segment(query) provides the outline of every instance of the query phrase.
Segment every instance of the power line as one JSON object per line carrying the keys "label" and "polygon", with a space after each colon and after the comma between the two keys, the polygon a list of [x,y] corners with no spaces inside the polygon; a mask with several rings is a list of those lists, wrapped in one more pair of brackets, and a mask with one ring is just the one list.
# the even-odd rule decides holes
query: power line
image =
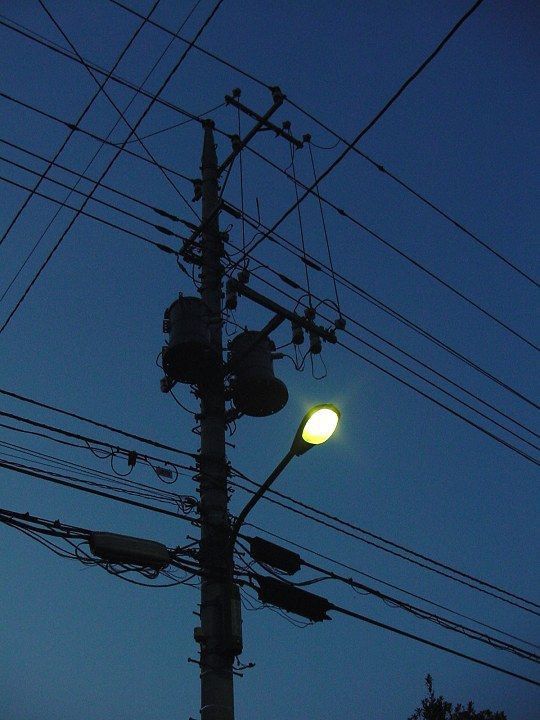
{"label": "power line", "polygon": [[[46,162],[51,162],[52,166],[89,182],[95,183],[98,181],[87,175],[60,163],[56,161],[54,162],[45,156],[22,146],[0,137],[1,142],[36,159]],[[107,190],[119,196],[134,202],[174,222],[178,222],[180,219],[177,215],[168,212],[145,201],[108,184],[102,182],[99,188]],[[51,177],[46,179],[51,181]]]}
{"label": "power line", "polygon": [[[459,290],[450,283],[392,243],[386,239],[380,234],[334,203],[323,196],[315,189],[324,175],[320,176],[312,186],[308,186],[271,161],[253,148],[248,148],[253,154],[267,162],[286,176],[289,180],[305,189],[306,193],[300,198],[300,202],[309,195],[316,197],[329,206],[341,216],[345,218],[401,257],[433,280],[441,285],[465,302],[470,305],[510,333],[535,350],[540,350],[540,348],[495,315]],[[257,238],[247,250],[248,254],[255,249],[267,238],[272,234],[275,230],[297,206],[293,205],[291,210],[281,216],[279,220],[273,224],[271,228],[261,233],[261,237]]]}
{"label": "power line", "polygon": [[9,470],[60,485],[98,496],[103,497],[136,507],[172,517],[182,520],[186,520],[193,524],[196,522],[194,518],[187,515],[177,513],[145,503],[121,497],[96,489],[82,486],[72,481],[77,479],[57,473],[46,473],[40,472],[30,467],[0,460],[0,467]]}
{"label": "power line", "polygon": [[[537,346],[505,323],[497,318],[492,314],[473,300],[469,298],[437,275],[392,244],[387,241],[378,234],[342,209],[336,206],[311,188],[298,181],[301,186],[308,190],[308,194],[312,194],[335,209],[339,214],[345,217],[355,224],[363,229],[375,238],[399,254],[405,259],[413,264],[434,279],[442,284],[448,289],[456,294],[463,300],[471,304],[478,310],[508,331],[533,348],[539,350]],[[288,174],[269,160],[259,153],[250,148],[249,149],[262,159],[275,167],[286,175],[289,179],[293,179]],[[267,230],[266,234],[259,238],[253,247],[254,248],[274,230]],[[182,175],[171,169],[158,164],[159,169],[164,169],[174,174]],[[152,162],[135,153],[135,156],[147,162]],[[183,110],[173,106],[173,109],[186,114]],[[320,177],[312,187],[317,187]],[[59,119],[44,113],[53,119]],[[167,31],[176,36],[172,31]],[[348,144],[353,150],[352,144]],[[276,224],[273,229],[277,228]]]}
{"label": "power line", "polygon": [[[125,116],[125,112],[120,109],[106,90],[104,84],[102,88],[102,92],[118,114],[119,117],[113,128],[114,129],[121,118],[132,133],[143,149],[153,162],[159,167],[155,157],[135,130]],[[97,85],[101,88],[100,83],[90,67],[84,61],[73,44],[60,25],[45,5],[43,0],[38,0],[42,8],[66,41]],[[200,220],[199,216],[186,198],[181,192],[163,169],[159,170],[176,193],[195,216]],[[163,57],[173,41],[171,40],[159,58],[154,64],[150,74]],[[193,8],[181,26],[180,30],[190,17],[193,11]],[[128,109],[136,96],[133,97],[125,110]],[[200,0],[197,0],[195,7],[199,4]]]}
{"label": "power line", "polygon": [[[522,428],[536,437],[540,436],[529,428],[462,386],[436,370],[431,366],[369,328],[345,313],[340,311],[340,317],[348,319],[354,324],[364,330],[407,357],[476,400]],[[414,370],[362,338],[348,330],[344,329],[345,334],[357,340],[384,357],[463,405],[530,446],[535,449],[540,448],[536,445],[512,430],[458,397],[418,373]],[[289,280],[278,271],[274,270],[271,266],[252,256],[259,266],[271,272],[281,280],[291,284]],[[292,296],[252,271],[254,276],[286,296],[289,300],[295,300]],[[319,305],[328,305],[326,302],[295,282],[295,288],[319,301]],[[323,316],[318,309],[319,316],[331,323],[330,318]],[[236,245],[227,239],[228,244],[237,249]],[[297,303],[308,308],[300,299]]]}
{"label": "power line", "polygon": [[[85,445],[76,445],[76,447],[89,449],[88,444],[101,447],[107,450],[113,449],[127,456],[134,451],[127,448],[119,447],[118,445],[103,441],[48,424],[44,423],[12,413],[0,411],[0,416],[9,418],[23,423],[28,425],[53,432],[62,436],[82,441]],[[147,461],[153,461],[179,469],[192,470],[191,466],[184,465],[167,460],[144,453],[136,452],[136,456],[135,460],[141,459]],[[169,448],[176,452],[195,459],[197,455],[175,448]],[[41,435],[40,436],[59,442],[59,439],[49,435]],[[19,432],[28,432],[21,429],[10,427]],[[113,431],[127,434],[117,430]],[[73,442],[68,445],[74,446]],[[63,412],[57,409],[56,412]],[[103,427],[100,423],[98,426]]]}
{"label": "power line", "polygon": [[414,640],[423,644],[443,651],[497,671],[524,681],[533,685],[540,686],[540,682],[530,678],[503,668],[488,662],[463,653],[443,645],[395,627],[332,603],[330,610],[337,612],[405,637]]}
{"label": "power line", "polygon": [[[169,246],[165,244],[154,241],[136,232],[86,211],[45,194],[40,191],[34,190],[33,195],[42,198],[66,208],[74,211],[79,215],[92,219],[143,241],[161,251],[179,257],[180,253]],[[4,182],[20,189],[29,190],[27,186],[0,175],[0,180]],[[88,200],[92,200],[97,202],[101,202],[84,193],[77,191],[73,191],[83,195]],[[5,292],[7,292],[13,283],[12,281]],[[170,235],[178,235],[171,231]],[[14,278],[20,273],[21,267]],[[114,208],[120,212],[123,212],[117,208]],[[141,220],[143,223],[148,221]],[[1,328],[0,333],[4,329]]]}
{"label": "power line", "polygon": [[[36,273],[19,300],[0,329],[0,334],[5,329],[39,277],[71,228],[80,214],[78,210],[63,232]],[[122,143],[101,174],[96,184],[92,189],[87,199],[84,200],[81,207],[82,210],[97,188],[124,148],[127,142],[142,122],[156,101],[151,100],[135,124],[131,129],[129,134]],[[193,46],[192,42],[184,51],[180,58],[166,77],[157,91],[156,96],[160,95],[184,60]],[[193,40],[194,43],[202,33],[212,19],[224,0],[218,0],[209,14],[197,32]]]}
{"label": "power line", "polygon": [[[98,427],[158,448],[180,454],[194,459],[198,459],[197,453],[191,453],[146,437],[129,432],[90,418],[53,406],[5,389],[0,388],[0,394],[13,398],[17,400],[73,418],[93,425]],[[55,429],[51,426],[45,426],[51,429]]]}
{"label": "power line", "polygon": [[[80,123],[99,95],[108,80],[107,76],[102,83],[98,84],[98,88],[79,116],[75,123],[69,128],[69,132],[59,150],[55,153],[54,160],[57,159],[67,144]],[[0,239],[0,245],[2,244],[13,227],[32,198],[33,193],[31,192],[17,212],[6,230]],[[112,73],[121,61],[133,43],[144,26],[147,18],[139,25],[139,26],[126,45],[120,54],[111,70]],[[34,189],[37,189],[50,168],[50,164],[41,175]],[[161,0],[155,0],[155,1],[147,17],[149,17]]]}
{"label": "power line", "polygon": [[[256,530],[288,544],[293,547],[300,549],[322,559],[330,562],[338,566],[398,591],[433,606],[451,613],[457,616],[475,623],[481,626],[533,647],[538,648],[540,646],[522,638],[509,633],[501,629],[485,623],[473,617],[459,612],[425,597],[412,592],[394,584],[360,570],[357,568],[327,555],[314,550],[296,542],[254,524],[250,522],[245,524]],[[248,541],[249,537],[240,533],[239,536]]]}
{"label": "power line", "polygon": [[[268,496],[262,496],[265,500],[281,507],[309,520],[345,536],[350,537],[408,562],[429,571],[501,601],[534,615],[540,615],[540,613],[507,597],[502,596],[471,583],[467,580],[451,575],[447,572],[427,565],[421,560],[410,557],[360,536],[345,527],[339,527],[324,519],[325,513],[316,508],[312,511],[317,514],[311,515],[292,505],[288,505]],[[251,494],[252,490],[236,485]],[[502,593],[512,596],[514,595],[501,589]],[[524,599],[525,602],[535,605],[537,604]],[[410,553],[417,556],[421,555],[416,553]],[[299,507],[303,504],[298,502]]]}
{"label": "power line", "polygon": [[[492,247],[449,213],[429,199],[422,193],[416,190],[412,186],[386,167],[380,162],[358,148],[340,134],[287,95],[286,102],[310,119],[331,135],[344,144],[378,170],[396,182],[405,190],[439,214],[493,255],[537,287],[539,286],[538,282],[515,264]],[[195,44],[194,48],[199,52],[234,71],[258,85],[269,90],[272,86],[246,70],[199,45]],[[182,42],[188,41],[154,20],[150,20],[149,24],[159,29],[170,36],[178,39]],[[139,18],[143,17],[140,13],[117,0],[110,0],[110,2],[127,12]]]}
{"label": "power line", "polygon": [[[399,312],[376,297],[354,282],[338,272],[333,271],[338,283],[360,297],[376,307],[446,352],[536,409],[540,409],[540,406],[518,390],[483,368],[472,360]],[[300,250],[290,241],[278,232],[267,235],[269,239],[287,252],[292,254],[302,262]],[[307,254],[308,261],[313,264],[325,275],[332,278],[332,272],[323,262]],[[258,231],[262,227],[265,231],[269,229],[258,220],[252,217],[248,213],[244,213],[247,222]],[[289,279],[285,276],[280,274],[280,279],[290,285]],[[232,203],[227,202],[227,206],[231,207],[236,212],[240,211]],[[301,289],[301,287],[296,283],[292,286]]]}
{"label": "power line", "polygon": [[[446,629],[500,650],[511,653],[521,658],[534,662],[540,662],[540,656],[533,652],[447,618],[391,596],[363,583],[358,582],[300,558],[300,564],[320,574],[317,578],[305,581],[294,581],[275,572],[270,565],[255,558],[256,562],[263,568],[279,579],[287,582],[296,587],[302,587],[316,583],[326,579],[334,580],[344,584],[351,588],[376,597],[389,606],[401,609],[420,619],[432,622]],[[251,554],[249,550],[243,546],[244,550]],[[251,542],[255,538],[247,538]],[[251,570],[251,565],[246,566]]]}
{"label": "power line", "polygon": [[[315,507],[289,495],[271,489],[267,492],[309,512],[338,524],[355,533],[360,533],[413,556],[423,562],[418,564],[428,570],[433,570],[422,563],[429,563],[478,584],[491,589],[538,608],[540,605],[530,600],[473,575],[460,570],[454,567],[367,530],[353,523],[346,521],[319,508]],[[403,559],[412,561],[400,553],[395,552],[376,543],[371,542],[357,535],[348,532],[347,535]],[[263,495],[264,499],[283,508],[296,512],[295,508]],[[258,483],[235,469],[235,473],[244,480],[255,486],[260,487]],[[254,491],[238,486],[250,494]],[[303,514],[306,518],[314,520],[316,518]],[[336,527],[328,525],[326,526],[339,531]]]}
{"label": "power line", "polygon": [[[152,222],[133,213],[101,199],[91,197],[90,199],[94,202],[104,206],[126,216],[148,225],[155,229],[159,230],[159,226]],[[82,196],[88,199],[88,194],[59,180],[47,177],[45,181],[69,190],[72,192]],[[39,171],[33,169],[20,163],[0,155],[0,160],[31,174],[40,175]],[[178,238],[182,240],[187,240],[188,238],[173,231],[167,230],[167,234]],[[67,202],[55,199],[54,201],[69,209],[77,210],[77,208],[67,204]],[[134,198],[123,193],[119,193],[137,202]],[[91,180],[80,173],[80,177],[90,181]],[[48,199],[46,195],[40,195]],[[112,192],[117,192],[113,189]],[[148,204],[147,207],[152,207]]]}
{"label": "power line", "polygon": [[[88,130],[74,126],[73,123],[24,101],[14,97],[4,92],[0,92],[0,97],[3,98],[53,121],[71,128],[73,126],[75,130],[90,138],[122,152],[127,155],[138,159],[154,167],[158,167],[191,183],[191,178],[180,172],[161,163],[156,163],[150,159],[128,149],[120,144],[114,143],[99,135]],[[127,144],[127,139],[123,144]],[[100,185],[99,181],[94,181]]]}
{"label": "power line", "polygon": [[[422,396],[429,399],[441,408],[446,410],[468,424],[536,465],[540,464],[535,458],[484,427],[471,420],[466,416],[453,409],[404,379],[346,345],[338,340],[337,343],[374,367],[415,391]],[[500,424],[439,386],[402,363],[371,345],[371,348],[383,355],[401,367],[437,389],[473,410],[482,416],[486,417],[496,425]],[[253,273],[258,279],[284,295],[294,301],[293,297],[267,280]],[[511,434],[516,435],[511,429],[503,428]],[[518,436],[523,441],[531,445],[532,443]],[[305,306],[300,300],[296,303]]]}

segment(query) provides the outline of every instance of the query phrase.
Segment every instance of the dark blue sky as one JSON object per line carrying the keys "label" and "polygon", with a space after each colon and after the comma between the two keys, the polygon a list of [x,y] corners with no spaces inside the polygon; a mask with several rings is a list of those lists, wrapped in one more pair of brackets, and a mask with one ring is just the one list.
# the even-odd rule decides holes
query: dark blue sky
{"label": "dark blue sky", "polygon": [[[279,481],[280,490],[368,530],[531,599],[537,598],[538,488],[534,464],[341,347],[323,346],[327,375],[319,382],[284,359],[274,369],[290,390],[288,407],[272,418],[243,418],[231,440],[230,463],[261,482],[288,448],[300,417],[312,403],[328,401],[341,406],[343,423],[333,442],[294,461]],[[198,652],[192,637],[198,591],[188,587],[153,589],[131,586],[96,569],[58,558],[13,529],[0,525],[2,605],[0,715],[13,720],[48,718],[139,720],[198,717],[199,670],[186,661]],[[361,142],[360,149],[430,199],[531,276],[537,277],[535,153],[538,10],[533,2],[487,0]],[[192,280],[179,273],[173,258],[92,219],[80,217],[1,336],[2,387],[195,453],[192,418],[159,390],[160,372],[154,362],[163,342],[161,316],[178,291],[193,294]],[[243,2],[225,0],[199,44],[271,84],[346,138],[353,138],[470,6],[464,2],[325,2]],[[257,664],[236,682],[237,718],[370,718],[388,720],[408,717],[422,698],[425,673],[433,674],[436,690],[455,702],[473,698],[479,708],[505,709],[510,720],[532,719],[539,694],[532,686],[346,617],[299,630],[269,610],[244,611],[244,661]],[[320,186],[323,195],[533,343],[537,341],[538,288],[352,152]],[[537,395],[536,351],[328,206],[324,211],[335,270],[529,399]],[[262,501],[251,517],[262,528],[531,642],[540,642],[534,616]],[[1,470],[0,506],[82,526],[148,537],[176,546],[197,531],[184,523]],[[86,69],[4,26],[0,26],[2,92],[73,123],[96,90]],[[529,428],[535,428],[535,410],[525,402],[351,291],[339,287],[343,312]],[[343,343],[532,456],[535,435],[468,397],[349,321]],[[45,2],[83,58],[110,69],[141,21],[105,0],[86,3]],[[163,98],[198,115],[218,104],[236,86],[246,104],[263,113],[272,103],[269,91],[193,49],[165,90]],[[331,581],[312,588],[335,603],[533,678],[532,664],[459,636]],[[195,217],[157,168],[121,154],[104,182],[193,222]],[[243,159],[246,210],[270,226],[295,200],[293,183],[248,152]],[[66,127],[1,98],[0,137],[52,159],[66,137]],[[0,248],[2,294],[57,209],[50,201],[34,197]],[[158,161],[192,178],[199,173],[202,132],[194,122],[147,139]],[[164,32],[146,25],[116,72],[138,86],[170,40]],[[0,459],[24,456],[7,442],[107,471],[108,465],[88,453],[3,429]],[[2,324],[74,213],[63,209],[0,305]],[[1,16],[66,47],[65,41],[35,0],[2,3]],[[130,447],[135,443],[3,396],[2,409]],[[379,355],[362,341],[373,344],[496,419],[524,439],[519,440]],[[328,262],[318,203],[311,197],[301,205],[307,252]],[[252,287],[292,309],[300,295],[254,262]],[[305,286],[305,266],[267,240],[254,255]],[[36,177],[4,161],[11,160],[41,171],[44,164],[1,142],[1,175],[31,187]],[[335,139],[286,102],[274,119],[290,121],[297,137],[309,132],[318,146],[333,146]],[[58,161],[82,173],[99,144],[76,132]],[[101,95],[80,126],[105,136],[118,119],[108,100]],[[288,144],[268,133],[257,136],[252,146],[284,169],[290,163]],[[91,201],[87,210],[159,242],[174,240]],[[152,18],[175,31],[194,4],[161,0]],[[143,136],[182,121],[177,111],[155,104],[139,129]],[[0,227],[5,230],[27,194],[3,182]],[[155,92],[186,46],[175,41],[144,87]],[[261,327],[270,315],[243,299],[235,315],[240,326]],[[102,189],[95,196],[156,222],[156,215]],[[202,0],[181,33],[191,39],[214,5]],[[312,270],[309,279],[315,296],[334,299],[332,280]],[[211,115],[220,129],[237,132],[237,112],[223,107]],[[299,220],[293,213],[280,227],[280,234],[300,246]],[[319,173],[342,151],[342,145],[330,150],[312,148]],[[296,173],[305,183],[313,180],[307,149],[296,155]],[[235,165],[225,195],[240,204],[239,171]],[[100,153],[87,174],[96,178],[113,155],[110,148]],[[109,82],[111,97],[124,109],[133,93]],[[149,101],[138,97],[127,112],[135,123]],[[66,191],[45,181],[39,190],[63,200]],[[193,494],[194,482],[183,476],[173,488]],[[230,240],[241,247],[242,224],[234,220]],[[238,513],[248,496],[237,490],[230,511]],[[151,2],[126,0],[130,7],[147,15]],[[288,326],[275,333],[276,345],[290,342]],[[132,477],[158,485],[142,465]],[[226,138],[217,136],[220,159],[230,152]],[[49,176],[71,184],[74,177],[55,169]],[[184,386],[178,397],[192,409],[196,404]],[[191,183],[176,179],[179,190],[191,199]],[[112,137],[121,143],[127,132],[121,121]],[[252,122],[242,117],[243,134]]]}

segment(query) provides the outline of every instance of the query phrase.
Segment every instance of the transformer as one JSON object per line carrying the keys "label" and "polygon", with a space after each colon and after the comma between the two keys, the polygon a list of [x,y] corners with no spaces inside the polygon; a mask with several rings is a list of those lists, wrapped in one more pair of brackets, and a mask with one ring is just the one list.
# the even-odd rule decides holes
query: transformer
{"label": "transformer", "polygon": [[229,344],[229,360],[234,376],[232,384],[232,399],[237,410],[245,415],[259,417],[271,415],[281,410],[286,404],[288,400],[288,392],[284,383],[274,376],[272,352],[276,349],[274,343],[265,337],[254,343],[259,334],[257,331],[250,331],[246,330],[235,337]]}
{"label": "transformer", "polygon": [[169,333],[169,344],[163,349],[163,368],[167,376],[181,383],[198,384],[210,375],[216,372],[219,358],[215,350],[211,347],[207,314],[204,304],[199,298],[181,296],[164,312],[165,325]]}

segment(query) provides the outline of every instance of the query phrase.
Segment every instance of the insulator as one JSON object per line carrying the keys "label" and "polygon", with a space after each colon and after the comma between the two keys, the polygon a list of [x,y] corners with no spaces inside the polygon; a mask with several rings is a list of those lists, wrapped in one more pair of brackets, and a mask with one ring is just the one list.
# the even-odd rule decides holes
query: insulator
{"label": "insulator", "polygon": [[237,305],[238,296],[236,291],[233,287],[233,284],[229,278],[226,284],[225,305],[227,309],[232,310],[236,309]]}
{"label": "insulator", "polygon": [[292,327],[292,343],[295,345],[302,345],[304,342],[304,332],[302,326],[293,324]]}
{"label": "insulator", "polygon": [[334,325],[337,330],[344,330],[346,326],[346,320],[341,316],[335,321]]}
{"label": "insulator", "polygon": [[249,269],[245,268],[240,271],[239,272],[237,278],[239,283],[246,284],[248,284],[250,276]]}
{"label": "insulator", "polygon": [[287,120],[286,120],[282,122],[282,125],[283,129],[288,130],[290,130],[291,126],[291,122]]}
{"label": "insulator", "polygon": [[239,88],[234,88],[232,91],[232,96],[233,98],[237,98],[240,97],[241,93],[241,89]]}
{"label": "insulator", "polygon": [[235,407],[240,412],[246,415],[259,417],[271,415],[282,409],[288,401],[288,392],[284,383],[274,376],[272,353],[275,348],[274,343],[267,338],[262,338],[254,346],[254,342],[260,333],[256,331],[244,331],[235,337],[230,344],[229,362],[235,377],[232,383],[232,396]]}
{"label": "insulator", "polygon": [[315,316],[316,316],[316,312],[314,308],[310,306],[311,307],[306,308],[304,312],[304,316],[310,321],[314,320]]}
{"label": "insulator", "polygon": [[170,317],[169,345],[163,349],[162,354],[164,371],[172,379],[182,383],[193,384],[198,384],[216,372],[219,358],[217,352],[212,348],[210,343],[209,326],[206,307],[199,298],[181,296],[169,307]]}
{"label": "insulator", "polygon": [[311,135],[308,133],[307,133],[303,135],[302,139],[304,143],[310,143],[312,138],[311,139]]}
{"label": "insulator", "polygon": [[192,180],[193,184],[194,190],[194,195],[191,202],[195,202],[201,199],[202,195],[202,181],[198,179]]}
{"label": "insulator", "polygon": [[162,393],[167,393],[170,391],[171,387],[171,383],[168,377],[166,376],[160,379],[160,389]]}
{"label": "insulator", "polygon": [[169,333],[171,327],[170,318],[164,318],[163,321],[163,333]]}
{"label": "insulator", "polygon": [[242,146],[242,142],[240,136],[236,134],[232,134],[230,138],[233,151],[235,152],[239,152],[241,150]]}
{"label": "insulator", "polygon": [[318,334],[311,330],[309,334],[310,340],[310,352],[313,354],[320,354],[322,350],[322,343],[320,338]]}

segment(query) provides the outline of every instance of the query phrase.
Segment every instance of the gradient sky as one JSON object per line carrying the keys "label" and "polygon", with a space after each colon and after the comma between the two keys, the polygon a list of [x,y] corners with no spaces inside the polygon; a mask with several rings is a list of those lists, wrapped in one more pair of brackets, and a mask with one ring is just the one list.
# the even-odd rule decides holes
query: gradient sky
{"label": "gradient sky", "polygon": [[[261,482],[287,450],[301,415],[313,402],[334,401],[344,413],[339,434],[330,444],[294,461],[279,480],[279,489],[357,525],[531,599],[537,598],[538,487],[533,464],[346,350],[324,344],[322,357],[329,373],[320,382],[285,359],[274,367],[289,389],[289,405],[275,417],[240,419],[228,459],[249,476]],[[153,589],[132,586],[93,568],[59,558],[7,526],[0,526],[2,598],[0,716],[9,719],[148,720],[199,717],[199,681],[193,630],[199,591],[188,587]],[[361,149],[445,210],[527,273],[538,276],[535,236],[535,132],[539,10],[535,2],[487,0],[361,142]],[[192,295],[193,285],[171,259],[132,237],[88,218],[80,217],[0,338],[2,387],[195,453],[192,417],[159,391],[162,312],[180,291]],[[470,2],[373,0],[361,2],[225,0],[199,44],[273,85],[348,139],[355,136],[470,6]],[[268,610],[244,613],[244,661],[257,664],[236,681],[237,718],[248,720],[363,718],[390,720],[409,717],[423,695],[425,673],[433,674],[436,690],[455,702],[474,699],[478,708],[505,709],[510,720],[533,719],[539,691],[528,684],[343,616],[300,630]],[[537,339],[537,288],[355,154],[351,153],[320,186],[324,195],[529,340]],[[324,208],[335,269],[527,397],[535,399],[538,383],[535,350],[332,210]],[[532,642],[540,642],[534,616],[261,501],[251,519],[262,528]],[[0,506],[90,528],[149,537],[175,547],[197,531],[184,523],[1,469]],[[96,90],[86,69],[0,25],[1,91],[73,122]],[[534,408],[342,287],[341,306],[347,314],[532,429]],[[45,3],[83,57],[109,69],[141,21],[107,1]],[[198,115],[218,104],[236,86],[246,104],[263,113],[272,103],[268,91],[193,49],[165,90],[162,97]],[[338,604],[533,678],[532,664],[450,632],[331,581],[312,588]],[[270,226],[294,200],[294,184],[248,152],[243,158],[246,209]],[[196,218],[156,168],[122,154],[105,182],[191,221]],[[1,98],[0,137],[52,158],[67,135],[65,127]],[[0,288],[3,292],[56,210],[54,203],[34,197],[1,248]],[[198,174],[203,133],[196,122],[148,138],[147,144],[159,161],[193,178]],[[537,458],[532,448],[376,354],[360,340],[341,335],[343,343]],[[170,39],[163,31],[146,26],[118,68],[118,74],[139,85]],[[0,305],[2,324],[74,213],[63,209]],[[1,15],[65,47],[66,42],[35,0],[2,2]],[[125,446],[134,442],[2,396],[2,409]],[[107,471],[107,464],[89,454],[2,429],[2,439]],[[307,252],[326,263],[327,254],[317,201],[311,197],[301,205]],[[335,139],[287,103],[274,118],[290,121],[297,137],[310,132],[317,146],[333,146]],[[255,255],[305,285],[304,265],[266,240]],[[76,132],[58,161],[81,172],[98,146],[95,141]],[[83,128],[105,136],[117,120],[115,111],[102,95],[82,122]],[[152,18],[176,31],[193,6],[193,2],[161,0]],[[284,169],[290,163],[288,144],[268,133],[257,135],[252,145]],[[143,136],[183,120],[175,111],[155,104],[139,129]],[[159,242],[173,240],[92,202],[87,209]],[[0,229],[6,229],[26,194],[2,182]],[[145,86],[155,92],[186,46],[175,41]],[[278,282],[276,291],[254,276],[251,285],[291,309],[301,294]],[[240,326],[261,327],[270,314],[241,299],[235,316]],[[451,387],[349,322],[352,332],[452,391]],[[202,0],[181,33],[191,39],[214,5]],[[311,270],[310,285],[318,297],[335,298],[331,279]],[[224,107],[211,115],[221,129],[237,132],[237,111]],[[1,142],[1,156],[42,171],[44,165]],[[156,216],[101,189],[95,195],[156,222]],[[31,187],[36,178],[3,161],[0,174]],[[312,150],[319,173],[338,155],[342,147]],[[296,156],[296,172],[305,183],[312,179],[307,149]],[[299,246],[299,220],[293,213],[279,230]],[[107,84],[116,103],[125,108],[133,93],[114,83]],[[239,171],[235,165],[225,195],[240,203]],[[103,150],[87,172],[97,177],[112,155]],[[127,113],[135,123],[148,101],[138,97]],[[177,481],[176,491],[193,494],[195,485],[188,476]],[[146,0],[125,0],[145,16],[152,5]],[[45,181],[44,193],[63,199],[66,191]],[[238,513],[248,496],[237,490],[230,511]],[[535,436],[498,416],[499,420],[532,443]],[[242,243],[242,225],[232,222],[231,242]],[[192,409],[196,401],[183,386],[178,397]],[[275,335],[276,345],[290,341],[286,324]],[[228,142],[218,136],[219,158],[230,153]],[[141,465],[133,477],[156,484]],[[120,122],[112,138],[122,142],[127,130]],[[68,183],[73,177],[54,169],[50,176]],[[178,188],[191,199],[191,185],[179,179]],[[255,274],[276,284],[276,278],[260,268]],[[242,117],[243,133],[252,121]]]}

